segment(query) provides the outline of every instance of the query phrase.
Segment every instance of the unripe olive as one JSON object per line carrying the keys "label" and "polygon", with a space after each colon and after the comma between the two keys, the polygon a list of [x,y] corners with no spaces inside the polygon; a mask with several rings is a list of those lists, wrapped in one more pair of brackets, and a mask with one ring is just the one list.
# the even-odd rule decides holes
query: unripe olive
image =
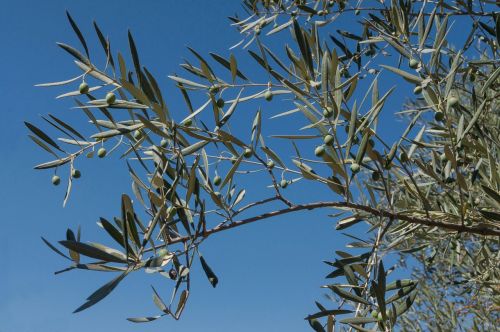
{"label": "unripe olive", "polygon": [[267,167],[271,169],[274,168],[275,164],[273,160],[269,160],[267,163]]}
{"label": "unripe olive", "polygon": [[214,185],[218,186],[219,185],[220,185],[222,180],[220,176],[216,175],[218,176],[215,176],[213,181]]}
{"label": "unripe olive", "polygon": [[105,148],[103,147],[102,147],[98,150],[97,154],[99,158],[104,158],[106,156],[107,152]]}
{"label": "unripe olive", "polygon": [[373,181],[378,181],[380,178],[380,172],[378,171],[373,171],[371,177]]}
{"label": "unripe olive", "polygon": [[225,103],[224,99],[223,98],[219,98],[216,102],[217,106],[220,108],[224,107]]}
{"label": "unripe olive", "polygon": [[360,170],[360,165],[356,163],[352,163],[354,164],[351,164],[350,169],[353,174],[355,174],[359,172]]}
{"label": "unripe olive", "polygon": [[375,310],[371,312],[371,316],[374,318],[377,318],[379,313],[377,310]]}
{"label": "unripe olive", "polygon": [[458,99],[455,97],[449,97],[447,100],[447,107],[449,108],[454,106],[458,103]]}
{"label": "unripe olive", "polygon": [[158,254],[158,256],[162,257],[167,255],[168,254],[168,250],[164,248],[163,248],[159,250],[157,254]]}
{"label": "unripe olive", "polygon": [[325,139],[323,140],[326,145],[330,145],[333,144],[334,138],[332,135],[327,135],[323,138]]}
{"label": "unripe olive", "polygon": [[182,121],[182,125],[186,126],[188,127],[192,125],[192,119],[189,119],[187,120],[183,122]]}
{"label": "unripe olive", "polygon": [[264,93],[264,97],[267,101],[271,101],[273,98],[273,93],[269,90],[268,90]]}
{"label": "unripe olive", "polygon": [[53,185],[55,185],[55,186],[59,185],[61,180],[59,176],[55,175],[54,175],[51,180]]}
{"label": "unripe olive", "polygon": [[444,113],[440,111],[439,111],[435,113],[434,118],[435,120],[439,122],[444,120]]}
{"label": "unripe olive", "polygon": [[220,88],[218,85],[214,85],[210,87],[209,90],[211,93],[215,93],[214,94],[219,92]]}
{"label": "unripe olive", "polygon": [[71,174],[73,178],[77,179],[81,177],[81,172],[77,169],[73,169],[72,174]]}
{"label": "unripe olive", "polygon": [[249,158],[252,157],[253,153],[252,149],[248,148],[247,147],[244,151],[244,154],[243,154],[245,158]]}
{"label": "unripe olive", "polygon": [[403,151],[403,152],[400,153],[399,158],[401,162],[407,162],[409,159],[407,153]]}
{"label": "unripe olive", "polygon": [[316,147],[314,151],[315,155],[319,157],[323,155],[325,153],[325,149],[323,145]]}
{"label": "unripe olive", "polygon": [[418,85],[414,88],[413,92],[416,96],[417,95],[421,94],[423,89],[422,88],[420,85]]}
{"label": "unripe olive", "polygon": [[322,145],[318,146],[317,146],[315,150],[314,148],[314,154],[317,156],[315,157],[320,157],[325,154],[325,147]]}
{"label": "unripe olive", "polygon": [[162,139],[160,142],[160,146],[164,148],[165,147],[167,146],[168,142],[166,139]]}
{"label": "unripe olive", "polygon": [[409,62],[409,67],[413,69],[414,69],[418,68],[419,64],[419,61],[415,59],[411,59]]}
{"label": "unripe olive", "polygon": [[283,179],[282,181],[281,179],[280,185],[282,188],[286,188],[288,184],[288,181]]}
{"label": "unripe olive", "polygon": [[360,10],[358,9],[355,10],[355,15],[359,15],[360,14]]}
{"label": "unripe olive", "polygon": [[116,95],[114,93],[110,92],[108,94],[107,92],[105,99],[107,104],[113,104],[116,100]]}
{"label": "unripe olive", "polygon": [[142,137],[142,132],[141,130],[137,130],[133,133],[135,134],[133,135],[136,140],[140,140]]}
{"label": "unripe olive", "polygon": [[323,111],[323,116],[326,118],[331,118],[334,114],[333,110],[330,106],[326,107]]}
{"label": "unripe olive", "polygon": [[79,90],[80,94],[87,94],[89,91],[89,87],[87,83],[86,82],[82,82],[79,86]]}

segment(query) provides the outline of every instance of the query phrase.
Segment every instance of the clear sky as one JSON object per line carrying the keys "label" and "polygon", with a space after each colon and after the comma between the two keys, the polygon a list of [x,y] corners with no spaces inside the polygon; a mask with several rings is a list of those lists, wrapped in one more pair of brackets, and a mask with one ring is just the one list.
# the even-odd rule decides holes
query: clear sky
{"label": "clear sky", "polygon": [[[320,288],[329,269],[322,261],[332,259],[335,249],[342,250],[343,238],[334,229],[335,222],[322,211],[295,214],[257,223],[214,236],[204,243],[202,251],[219,277],[219,286],[213,290],[198,266],[194,268],[194,278],[190,300],[181,320],[177,322],[168,317],[149,324],[137,325],[126,321],[125,317],[154,315],[158,312],[151,299],[151,283],[168,299],[171,289],[164,279],[139,272],[127,278],[109,297],[90,309],[78,314],[71,314],[90,293],[112,277],[108,274],[80,271],[54,275],[54,271],[64,268],[66,262],[42,243],[40,235],[54,242],[64,238],[66,227],[83,226],[83,240],[101,239],[102,235],[95,223],[100,215],[110,218],[119,212],[119,194],[130,191],[130,180],[123,161],[114,158],[82,164],[83,178],[77,182],[68,206],[62,209],[64,186],[55,188],[50,184],[51,172],[33,170],[32,165],[48,160],[48,155],[29,141],[23,121],[43,124],[39,114],[52,113],[66,119],[76,119],[71,101],[58,101],[53,99],[62,89],[35,88],[33,84],[67,79],[77,72],[70,57],[54,44],[58,41],[79,45],[66,19],[65,10],[69,10],[86,36],[92,53],[102,53],[92,29],[92,20],[96,20],[111,40],[114,49],[128,53],[126,29],[131,29],[141,54],[141,60],[156,76],[165,92],[171,111],[185,113],[184,104],[169,101],[169,94],[176,92],[167,75],[181,71],[177,65],[189,54],[184,46],[192,46],[203,55],[211,51],[227,55],[227,48],[239,41],[237,32],[230,27],[226,17],[242,10],[238,0],[128,1],[3,1],[0,13],[0,37],[2,42],[0,91],[1,109],[0,131],[2,146],[0,169],[0,246],[2,254],[2,267],[0,271],[0,332],[177,331],[304,331],[310,329],[302,318],[315,310],[314,300],[320,300],[329,307]],[[301,195],[322,195],[320,190]]]}

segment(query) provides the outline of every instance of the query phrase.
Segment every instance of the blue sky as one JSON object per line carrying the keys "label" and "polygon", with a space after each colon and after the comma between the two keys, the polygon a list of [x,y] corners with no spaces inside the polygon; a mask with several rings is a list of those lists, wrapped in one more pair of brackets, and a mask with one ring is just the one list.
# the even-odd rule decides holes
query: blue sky
{"label": "blue sky", "polygon": [[[332,259],[335,250],[342,250],[344,241],[339,233],[334,231],[334,220],[326,217],[326,211],[310,212],[284,216],[213,236],[202,247],[202,252],[220,278],[218,287],[213,290],[197,265],[194,269],[194,280],[190,300],[181,320],[177,322],[167,318],[148,324],[137,325],[126,321],[126,317],[156,314],[149,285],[153,283],[166,299],[170,297],[170,286],[162,279],[139,272],[127,278],[109,297],[90,309],[78,314],[71,313],[95,289],[111,278],[108,274],[79,271],[54,276],[53,272],[65,267],[66,262],[47,248],[40,239],[40,235],[54,242],[64,238],[66,228],[82,226],[84,240],[103,239],[95,223],[100,215],[110,218],[119,212],[119,194],[130,191],[130,181],[124,162],[114,158],[86,161],[82,163],[83,177],[77,181],[68,206],[62,209],[64,186],[55,188],[50,184],[51,172],[33,170],[32,165],[48,160],[48,155],[35,146],[27,137],[23,121],[41,124],[40,114],[52,113],[65,119],[84,119],[75,114],[70,101],[58,101],[53,98],[62,90],[35,88],[33,84],[67,79],[77,72],[70,58],[54,44],[58,41],[79,45],[66,19],[65,10],[69,10],[86,36],[92,53],[102,53],[92,29],[92,20],[97,20],[102,30],[111,38],[113,49],[128,53],[126,29],[131,29],[141,54],[141,60],[156,76],[165,92],[171,111],[186,114],[173,83],[166,76],[180,71],[178,64],[189,55],[185,46],[192,46],[203,55],[211,51],[226,55],[228,47],[239,41],[237,32],[230,27],[226,17],[240,11],[239,1],[92,1],[80,2],[20,0],[3,4],[4,10],[0,11],[0,36],[3,44],[0,60],[2,71],[0,95],[2,119],[0,123],[0,132],[3,144],[0,168],[0,206],[2,229],[0,233],[0,244],[3,260],[0,276],[0,332],[65,331],[206,331],[303,331],[309,329],[302,317],[315,310],[314,301],[322,299],[322,291],[319,287],[327,281],[323,277],[329,272],[322,260]],[[319,196],[327,191],[316,190],[297,194],[299,198],[312,194]]]}

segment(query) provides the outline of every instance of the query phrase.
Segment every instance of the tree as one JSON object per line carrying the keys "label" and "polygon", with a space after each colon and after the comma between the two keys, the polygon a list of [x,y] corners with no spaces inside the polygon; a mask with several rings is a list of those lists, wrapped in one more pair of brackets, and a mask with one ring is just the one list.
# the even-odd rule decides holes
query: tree
{"label": "tree", "polygon": [[[154,76],[142,64],[130,31],[128,35],[132,64],[128,66],[122,53],[114,54],[106,37],[94,22],[94,27],[106,57],[106,66],[100,69],[90,57],[86,41],[70,14],[68,19],[85,52],[65,44],[57,44],[75,58],[82,74],[63,82],[47,83],[39,86],[80,86],[59,97],[75,97],[76,107],[86,114],[95,133],[87,138],[76,129],[84,124],[70,124],[52,114],[42,118],[64,136],[54,140],[37,126],[26,122],[32,140],[56,158],[34,168],[56,170],[52,183],[58,185],[65,170],[68,183],[64,205],[69,197],[73,180],[81,175],[77,168],[78,158],[123,153],[131,176],[134,201],[127,193],[121,196],[121,211],[113,222],[101,217],[99,224],[115,243],[114,247],[80,241],[80,235],[68,230],[65,240],[58,242],[69,254],[43,239],[50,248],[71,262],[66,270],[79,269],[117,272],[117,276],[92,294],[75,312],[87,309],[108,295],[128,274],[143,269],[171,278],[176,301],[166,304],[154,288],[153,299],[161,313],[150,317],[128,318],[134,322],[147,322],[168,315],[178,320],[189,296],[191,265],[199,262],[214,288],[219,279],[200,252],[200,245],[211,235],[258,221],[303,210],[333,209],[338,231],[351,229],[348,252],[338,250],[328,263],[332,269],[325,287],[333,303],[316,303],[318,310],[305,318],[316,331],[332,331],[335,325],[348,330],[492,330],[500,324],[500,250],[500,185],[499,154],[500,122],[498,102],[500,21],[495,1],[382,1],[358,2],[315,0],[243,0],[247,18],[229,17],[243,39],[231,48],[246,48],[256,67],[242,69],[233,53],[226,57],[213,53],[205,57],[189,47],[195,64],[187,61],[180,66],[188,73],[170,76],[184,98],[188,115],[183,119],[173,119]],[[242,116],[238,109],[269,103],[292,109],[272,115],[280,121],[289,116],[302,119],[297,125],[282,127],[280,134],[265,127],[269,115],[258,109],[251,124],[250,139],[230,128]],[[396,90],[409,98],[394,114],[407,123],[392,141],[387,132],[378,130],[381,115]],[[312,190],[320,185],[331,189],[330,197],[297,203],[287,198],[287,190]],[[268,77],[264,82],[254,81],[248,72],[260,70]],[[279,38],[280,51],[266,46],[266,38]],[[267,181],[262,191],[247,183],[257,178]],[[399,83],[381,92],[379,83],[393,80]],[[337,29],[343,20],[349,21],[349,31]],[[246,191],[262,197],[246,202]],[[456,26],[469,29],[466,34],[456,33]],[[292,146],[293,159],[284,158]],[[204,99],[201,106],[194,106],[194,100]],[[396,270],[406,278],[393,277]]]}

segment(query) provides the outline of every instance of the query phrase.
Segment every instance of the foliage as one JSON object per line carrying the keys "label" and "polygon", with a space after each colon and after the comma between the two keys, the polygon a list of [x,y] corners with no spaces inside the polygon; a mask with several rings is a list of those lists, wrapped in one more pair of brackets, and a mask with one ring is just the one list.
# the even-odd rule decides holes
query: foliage
{"label": "foliage", "polygon": [[[71,262],[69,269],[83,269],[117,273],[116,277],[93,293],[77,311],[85,310],[109,294],[128,274],[142,270],[172,279],[173,297],[168,305],[153,288],[153,299],[160,312],[157,316],[128,319],[134,322],[148,322],[168,314],[178,320],[189,296],[191,267],[198,260],[214,288],[219,280],[199,248],[210,235],[260,220],[298,211],[322,208],[336,209],[337,230],[352,229],[348,251],[336,251],[337,256],[326,262],[332,269],[325,287],[333,305],[317,303],[318,311],[305,318],[315,331],[333,331],[335,326],[362,331],[383,330],[491,330],[500,324],[499,254],[500,186],[499,154],[500,120],[498,109],[500,17],[493,1],[406,1],[244,0],[245,18],[229,18],[243,38],[230,50],[247,50],[256,67],[242,69],[234,52],[225,57],[211,52],[208,58],[189,48],[194,61],[181,64],[186,74],[169,76],[184,98],[188,115],[180,120],[173,118],[154,76],[141,63],[132,34],[128,34],[132,64],[127,64],[122,53],[113,54],[109,42],[94,22],[95,29],[106,57],[106,67],[99,69],[91,59],[85,39],[70,15],[69,20],[85,52],[63,43],[57,44],[73,57],[82,74],[67,81],[43,84],[39,86],[81,86],[57,98],[72,97],[95,129],[88,139],[69,123],[53,115],[42,118],[63,135],[55,140],[34,124],[26,123],[32,140],[56,158],[34,168],[68,170],[65,204],[79,172],[75,165],[82,156],[91,157],[101,146],[113,146],[98,153],[101,158],[118,154],[127,160],[135,200],[123,193],[121,212],[112,222],[100,217],[99,225],[116,243],[114,248],[100,244],[82,242],[80,233],[67,232],[66,240],[58,242],[70,252],[66,254],[44,239],[47,245]],[[258,107],[252,122],[250,139],[231,127],[242,117],[241,107],[254,108],[268,102],[292,109],[271,116],[283,123],[287,117],[301,118],[298,127],[282,126],[289,134],[270,132],[266,125],[269,116]],[[380,126],[382,114],[395,91],[409,98],[394,114],[406,121],[406,127],[394,141]],[[288,198],[287,191],[326,186],[332,194],[320,201],[295,202]],[[239,184],[246,178],[265,178],[267,190]],[[263,82],[253,81],[249,73],[259,69],[269,78]],[[284,50],[272,50],[264,40],[277,37]],[[245,203],[247,190],[262,197]],[[290,145],[295,156],[289,160],[283,156]],[[338,29],[343,19],[349,22],[349,31]],[[398,81],[398,85],[386,89],[382,82]],[[456,35],[457,26],[469,30],[462,36]]]}

